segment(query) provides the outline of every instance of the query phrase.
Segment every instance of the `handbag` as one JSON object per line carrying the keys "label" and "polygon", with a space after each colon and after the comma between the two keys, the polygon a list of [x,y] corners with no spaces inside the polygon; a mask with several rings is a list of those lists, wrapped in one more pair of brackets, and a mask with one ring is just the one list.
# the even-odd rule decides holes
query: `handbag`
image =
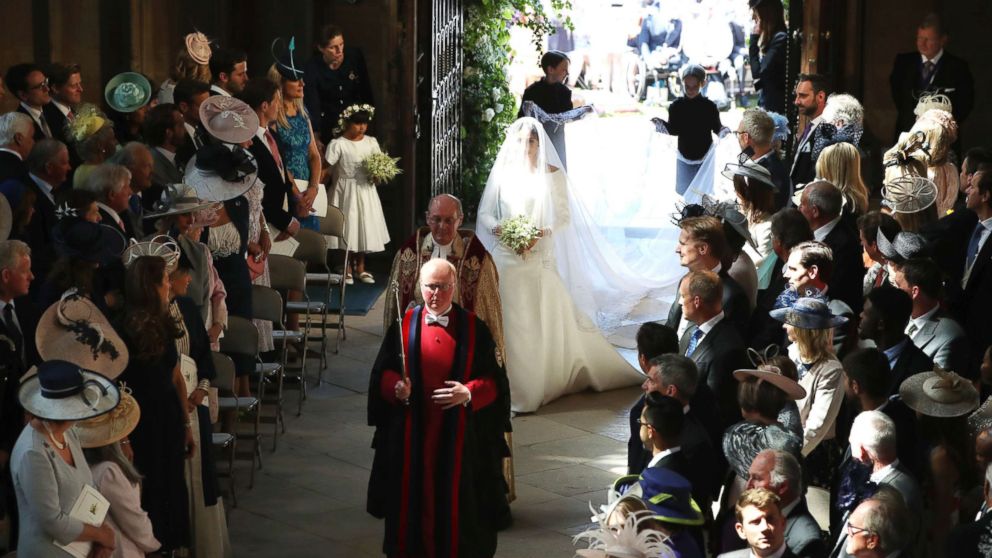
{"label": "handbag", "polygon": [[253,282],[264,273],[267,262],[267,258],[256,259],[253,255],[247,254],[246,259],[250,276],[250,280]]}

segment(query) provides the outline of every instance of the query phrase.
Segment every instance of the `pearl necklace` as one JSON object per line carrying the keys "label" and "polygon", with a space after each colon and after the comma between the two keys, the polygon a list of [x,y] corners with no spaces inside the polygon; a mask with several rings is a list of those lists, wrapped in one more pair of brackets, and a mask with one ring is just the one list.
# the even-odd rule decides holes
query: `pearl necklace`
{"label": "pearl necklace", "polygon": [[57,449],[61,450],[65,449],[65,442],[58,442],[55,438],[53,433],[48,425],[46,421],[42,421],[42,424],[47,433],[49,440],[54,444]]}

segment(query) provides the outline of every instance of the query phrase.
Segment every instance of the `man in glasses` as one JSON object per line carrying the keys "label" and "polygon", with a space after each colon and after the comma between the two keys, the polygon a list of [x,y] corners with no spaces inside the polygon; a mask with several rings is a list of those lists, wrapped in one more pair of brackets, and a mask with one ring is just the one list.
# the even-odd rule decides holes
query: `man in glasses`
{"label": "man in glasses", "polygon": [[384,552],[389,556],[439,556],[456,555],[487,557],[495,555],[497,530],[509,525],[508,489],[503,477],[503,458],[510,452],[503,437],[510,421],[509,385],[500,353],[485,323],[453,301],[458,279],[454,264],[439,258],[429,260],[420,270],[420,290],[424,303],[404,312],[402,324],[391,324],[372,371],[369,393],[369,422],[376,427],[373,444],[375,453],[369,484],[368,510],[374,517],[385,518]]}
{"label": "man in glasses", "polygon": [[844,530],[830,557],[882,558],[908,556],[912,554],[905,553],[915,534],[908,524],[908,510],[904,501],[895,489],[883,486],[876,493],[859,504],[851,514],[844,526]]}
{"label": "man in glasses", "polygon": [[[497,272],[491,256],[471,229],[460,229],[463,219],[461,200],[449,194],[441,194],[431,199],[426,214],[427,226],[419,228],[400,248],[395,256],[390,275],[390,285],[398,285],[401,310],[407,309],[410,305],[424,303],[419,288],[421,266],[431,259],[443,259],[453,264],[457,271],[458,288],[454,293],[453,301],[474,313],[486,323],[501,351],[503,350],[502,315]],[[385,330],[397,319],[396,297],[391,295],[386,298],[384,325]]]}
{"label": "man in glasses", "polygon": [[51,101],[48,79],[38,66],[28,63],[13,65],[7,70],[4,81],[9,91],[20,101],[17,111],[24,113],[31,117],[35,125],[34,136],[35,141],[53,138],[52,130],[43,112],[44,107]]}

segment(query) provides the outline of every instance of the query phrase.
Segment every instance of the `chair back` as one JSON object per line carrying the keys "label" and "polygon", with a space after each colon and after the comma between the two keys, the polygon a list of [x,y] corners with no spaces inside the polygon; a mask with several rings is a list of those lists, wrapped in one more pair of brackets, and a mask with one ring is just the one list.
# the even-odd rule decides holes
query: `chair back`
{"label": "chair back", "polygon": [[212,381],[212,385],[220,390],[227,392],[233,392],[235,379],[235,366],[233,360],[228,356],[224,354],[212,351],[211,355],[216,372],[216,376]]}
{"label": "chair back", "polygon": [[227,328],[220,340],[220,348],[222,353],[229,354],[256,356],[258,351],[258,331],[255,325],[248,319],[238,316],[229,316]]}
{"label": "chair back", "polygon": [[294,237],[300,243],[295,252],[293,258],[301,261],[310,266],[316,266],[325,267],[327,260],[327,241],[324,235],[308,229],[300,229]]}
{"label": "chair back", "polygon": [[292,290],[301,291],[305,291],[306,273],[306,265],[301,261],[293,257],[275,254],[270,254],[269,259],[270,283],[272,288],[281,291]]}
{"label": "chair back", "polygon": [[273,322],[274,327],[280,330],[283,322],[283,303],[282,296],[273,288],[260,285],[252,285],[252,308],[255,319],[264,320]]}
{"label": "chair back", "polygon": [[319,218],[319,223],[320,233],[324,235],[336,237],[341,241],[345,241],[345,214],[337,207],[332,205],[328,205],[326,216]]}

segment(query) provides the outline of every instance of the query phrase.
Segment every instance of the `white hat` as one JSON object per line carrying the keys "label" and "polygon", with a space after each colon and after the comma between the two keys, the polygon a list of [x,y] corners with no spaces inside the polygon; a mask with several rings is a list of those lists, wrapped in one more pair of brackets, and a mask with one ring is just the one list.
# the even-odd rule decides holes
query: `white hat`
{"label": "white hat", "polygon": [[19,387],[18,398],[23,408],[32,415],[40,419],[60,421],[76,421],[98,416],[111,411],[119,403],[120,393],[116,386],[107,378],[95,372],[81,368],[74,363],[58,360],[49,360],[29,370]]}

